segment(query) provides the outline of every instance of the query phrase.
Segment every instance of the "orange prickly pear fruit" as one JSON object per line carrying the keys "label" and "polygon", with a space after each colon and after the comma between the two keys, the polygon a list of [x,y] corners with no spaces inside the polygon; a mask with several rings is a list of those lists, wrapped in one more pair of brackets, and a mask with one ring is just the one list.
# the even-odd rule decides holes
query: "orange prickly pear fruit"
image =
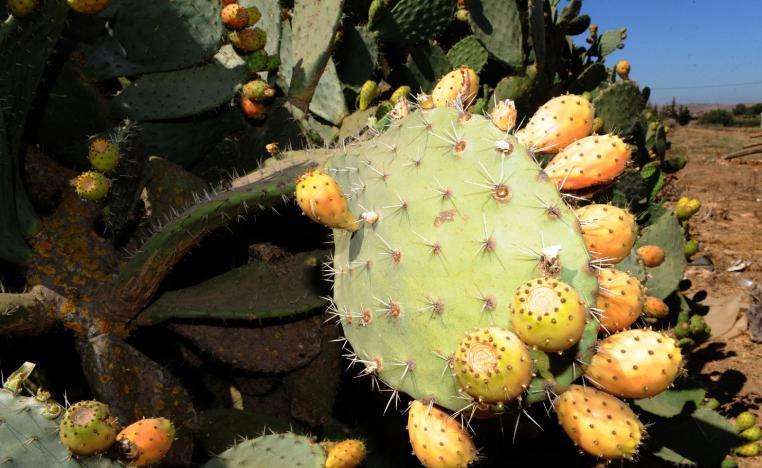
{"label": "orange prickly pear fruit", "polygon": [[443,107],[450,106],[457,102],[461,103],[465,109],[476,96],[479,86],[479,79],[475,71],[465,65],[445,75],[436,85],[432,93],[432,98],[434,107]]}
{"label": "orange prickly pear fruit", "polygon": [[600,324],[609,332],[616,332],[627,328],[638,319],[642,311],[644,299],[643,288],[639,280],[628,274],[615,269],[599,269],[598,275],[599,289],[596,306],[600,311]]}
{"label": "orange prickly pear fruit", "polygon": [[67,0],[68,4],[71,9],[80,13],[92,14],[97,13],[101,11],[111,4],[111,0]]}
{"label": "orange prickly pear fruit", "polygon": [[638,248],[636,251],[638,255],[642,260],[644,265],[648,267],[657,267],[662,264],[665,258],[665,251],[661,247],[654,245],[646,245]]}
{"label": "orange prickly pear fruit", "polygon": [[611,335],[598,343],[597,350],[584,373],[595,386],[608,393],[621,397],[639,399],[654,396],[666,390],[678,376],[682,368],[683,356],[676,340],[659,332],[643,329],[633,329]]}
{"label": "orange prickly pear fruit", "polygon": [[470,435],[455,418],[451,418],[447,413],[435,407],[423,404],[414,400],[410,407],[407,427],[411,444],[415,455],[426,468],[443,468],[466,467],[477,459],[477,451]]}
{"label": "orange prickly pear fruit", "polygon": [[338,183],[329,175],[318,169],[315,169],[304,174],[297,179],[295,196],[298,204],[304,213],[313,220],[328,227],[336,229],[343,229],[353,232],[358,230],[360,225],[358,220],[349,210],[346,199]]}
{"label": "orange prickly pear fruit", "polygon": [[514,101],[507,99],[497,103],[490,114],[490,117],[494,125],[503,131],[507,132],[512,131],[516,124],[517,112]]}
{"label": "orange prickly pear fruit", "polygon": [[325,464],[325,468],[354,468],[360,465],[363,461],[366,455],[366,447],[364,441],[353,439],[349,439],[339,442],[330,444],[330,446],[323,445],[327,453],[327,458]]}
{"label": "orange prickly pear fruit", "polygon": [[624,171],[631,157],[631,150],[617,135],[593,135],[578,140],[562,150],[550,161],[545,170],[547,174],[560,190],[576,190],[610,182]]}
{"label": "orange prickly pear fruit", "polygon": [[557,153],[575,141],[590,135],[593,126],[594,112],[592,104],[582,96],[576,95],[563,95],[550,100],[537,110],[525,127],[516,133],[517,139],[528,148],[542,153]]}
{"label": "orange prickly pear fruit", "polygon": [[667,317],[669,313],[669,309],[667,305],[660,299],[654,296],[647,296],[643,306],[643,314],[649,317],[658,319]]}
{"label": "orange prickly pear fruit", "polygon": [[631,68],[630,63],[626,60],[621,60],[615,64],[615,71],[619,77],[623,80],[629,80],[629,75]]}
{"label": "orange prickly pear fruit", "polygon": [[590,254],[593,259],[612,264],[618,263],[628,256],[634,244],[637,234],[637,225],[633,216],[625,210],[614,206],[603,204],[592,204],[576,209],[575,213],[579,221],[585,243]]}
{"label": "orange prickly pear fruit", "polygon": [[221,11],[221,18],[224,25],[229,28],[237,30],[245,28],[249,23],[249,15],[246,8],[236,3],[232,3],[225,6]]}
{"label": "orange prickly pear fruit", "polygon": [[248,98],[242,95],[240,99],[240,104],[243,114],[248,118],[254,120],[262,120],[266,118],[266,110],[265,106],[261,103]]}
{"label": "orange prickly pear fruit", "polygon": [[157,463],[165,457],[172,445],[175,434],[175,429],[171,421],[165,418],[153,418],[138,421],[124,428],[117,436],[117,441],[123,457],[129,465],[139,467]]}
{"label": "orange prickly pear fruit", "polygon": [[644,434],[644,428],[634,413],[625,403],[613,396],[590,387],[584,387],[580,385],[573,385],[555,399],[554,405],[559,422],[565,432],[577,446],[591,455],[606,459],[631,459],[636,455]]}

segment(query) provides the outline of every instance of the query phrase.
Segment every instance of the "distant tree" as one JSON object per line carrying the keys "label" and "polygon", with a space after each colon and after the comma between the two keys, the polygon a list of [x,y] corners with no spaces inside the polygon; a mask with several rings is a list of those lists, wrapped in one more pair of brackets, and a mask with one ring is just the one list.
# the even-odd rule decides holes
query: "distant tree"
{"label": "distant tree", "polygon": [[706,124],[717,125],[730,126],[734,125],[735,121],[732,113],[726,110],[718,109],[713,109],[701,115],[697,121],[701,124]]}
{"label": "distant tree", "polygon": [[756,103],[749,108],[750,112],[749,113],[756,116],[760,115],[762,112],[762,103]]}
{"label": "distant tree", "polygon": [[665,113],[667,117],[673,118],[677,118],[677,107],[676,98],[673,96],[671,103]]}
{"label": "distant tree", "polygon": [[743,115],[748,114],[749,110],[745,104],[737,104],[733,109],[733,115]]}
{"label": "distant tree", "polygon": [[692,116],[689,110],[685,105],[681,105],[678,112],[676,119],[679,125],[686,125],[692,120]]}

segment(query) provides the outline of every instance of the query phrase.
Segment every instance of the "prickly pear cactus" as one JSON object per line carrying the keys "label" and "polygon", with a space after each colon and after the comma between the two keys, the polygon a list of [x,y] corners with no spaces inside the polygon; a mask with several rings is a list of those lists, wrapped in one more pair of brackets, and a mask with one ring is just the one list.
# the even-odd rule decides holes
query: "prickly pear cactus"
{"label": "prickly pear cactus", "polygon": [[[430,111],[418,110],[376,139],[348,148],[330,163],[328,170],[339,181],[348,197],[351,212],[379,215],[373,224],[367,222],[352,236],[341,230],[334,231],[335,313],[355,351],[355,361],[394,390],[459,411],[471,404],[449,371],[462,335],[480,327],[496,326],[511,329],[508,306],[518,285],[556,269],[559,279],[575,288],[587,307],[592,305],[598,285],[575,217],[551,182],[522,145],[481,116],[462,114],[453,108],[437,108]],[[590,346],[598,325],[590,320],[582,341],[563,355],[547,355],[535,350],[537,385],[562,391],[573,377],[554,375],[571,368],[575,356]],[[554,361],[553,370],[546,363]]]}
{"label": "prickly pear cactus", "polygon": [[271,468],[277,466],[298,466],[304,468],[324,468],[326,460],[326,452],[319,444],[310,438],[292,433],[262,435],[258,438],[244,441],[239,443],[225,451],[204,465],[205,468],[224,468],[242,466],[247,466],[253,468]]}

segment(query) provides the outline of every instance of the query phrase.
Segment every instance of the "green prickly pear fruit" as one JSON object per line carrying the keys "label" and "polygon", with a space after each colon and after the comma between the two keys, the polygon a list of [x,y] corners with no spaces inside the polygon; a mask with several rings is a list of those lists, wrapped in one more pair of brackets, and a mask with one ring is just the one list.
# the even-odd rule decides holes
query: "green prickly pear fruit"
{"label": "green prickly pear fruit", "polygon": [[721,463],[720,468],[738,468],[738,463],[732,457],[728,456]]}
{"label": "green prickly pear fruit", "polygon": [[757,420],[757,415],[753,413],[748,411],[744,411],[736,417],[735,425],[735,429],[739,432],[741,432],[752,427],[756,424]]}
{"label": "green prickly pear fruit", "polygon": [[703,407],[710,410],[716,410],[720,407],[720,403],[718,399],[714,398],[706,398],[703,403]]}
{"label": "green prickly pear fruit", "polygon": [[263,50],[257,50],[248,55],[246,59],[246,63],[248,68],[251,73],[256,73],[268,70],[268,54]]}
{"label": "green prickly pear fruit", "polygon": [[245,84],[242,89],[242,95],[247,98],[257,102],[261,102],[271,98],[275,95],[275,89],[262,80],[252,80]]}
{"label": "green prickly pear fruit", "polygon": [[611,134],[607,135],[594,135],[582,138],[571,144],[559,152],[546,166],[545,171],[552,181],[556,183],[559,190],[578,190],[610,182],[624,171],[631,158],[631,150],[618,136]]}
{"label": "green prickly pear fruit", "polygon": [[255,28],[251,29],[245,29],[237,31],[233,31],[228,34],[229,41],[232,43],[235,48],[243,52],[253,52],[262,49],[265,45],[267,40],[267,36],[265,31],[259,28]]}
{"label": "green prickly pear fruit", "polygon": [[505,132],[510,132],[516,126],[517,112],[514,101],[507,99],[497,103],[490,114],[490,117],[494,125],[501,130]]}
{"label": "green prickly pear fruit", "polygon": [[630,63],[626,60],[621,60],[615,64],[615,71],[618,76],[623,80],[629,80],[629,75],[631,68]]}
{"label": "green prickly pear fruit", "polygon": [[699,245],[697,241],[695,240],[688,240],[684,245],[684,253],[687,258],[689,258],[694,255],[699,251]]}
{"label": "green prickly pear fruit", "polygon": [[325,468],[354,468],[360,465],[366,457],[366,447],[363,441],[354,439],[350,439],[331,444],[330,448],[325,446],[327,454]]}
{"label": "green prickly pear fruit", "polygon": [[470,435],[456,419],[431,404],[425,405],[418,401],[413,401],[409,409],[407,428],[413,452],[425,468],[441,468],[466,467],[477,459],[477,451]]}
{"label": "green prickly pear fruit", "polygon": [[701,205],[700,201],[697,199],[691,199],[687,197],[681,197],[678,201],[675,207],[675,213],[679,220],[683,221],[687,220],[691,217],[700,209]]}
{"label": "green prickly pear fruit", "polygon": [[597,301],[597,308],[600,314],[599,319],[602,327],[609,332],[615,332],[623,330],[631,326],[641,314],[645,298],[643,286],[638,279],[627,273],[611,268],[601,268],[598,272],[599,291]]}
{"label": "green prickly pear fruit", "polygon": [[246,8],[246,10],[248,17],[248,26],[253,26],[260,20],[262,15],[260,11],[257,7],[253,6],[252,7]]}
{"label": "green prickly pear fruit", "polygon": [[237,30],[245,28],[249,23],[249,14],[246,8],[236,3],[232,3],[221,9],[221,18],[223,23],[227,28]]}
{"label": "green prickly pear fruit", "polygon": [[399,100],[403,98],[407,98],[407,96],[411,94],[411,86],[404,85],[397,88],[392,94],[390,98],[390,103],[396,104]]}
{"label": "green prickly pear fruit", "polygon": [[662,264],[666,256],[665,252],[661,247],[654,245],[645,245],[638,248],[636,252],[645,266],[650,268],[657,267]]}
{"label": "green prickly pear fruit", "polygon": [[753,457],[759,455],[761,450],[759,443],[755,441],[756,442],[750,442],[746,444],[734,448],[734,453],[740,456],[747,457]]}
{"label": "green prickly pear fruit", "polygon": [[592,132],[595,133],[599,132],[604,126],[605,122],[603,118],[599,116],[600,117],[596,117],[593,119],[593,123]]}
{"label": "green prickly pear fruit", "polygon": [[634,413],[625,403],[613,396],[590,387],[584,387],[580,385],[571,385],[569,389],[557,397],[554,404],[559,423],[574,443],[587,453],[603,459],[632,459],[636,455],[644,433],[644,428]]}
{"label": "green prickly pear fruit", "polygon": [[67,0],[68,5],[75,11],[81,13],[92,14],[97,13],[101,11],[111,4],[111,0]]}
{"label": "green prickly pear fruit", "polygon": [[669,309],[665,302],[657,297],[653,296],[647,296],[645,301],[643,305],[643,313],[648,317],[659,319],[667,317],[669,313]]}
{"label": "green prickly pear fruit", "polygon": [[367,80],[362,86],[358,98],[359,102],[358,109],[362,111],[367,109],[370,105],[377,95],[377,84],[371,80]]}
{"label": "green prickly pear fruit", "polygon": [[689,326],[691,335],[697,335],[699,336],[708,335],[711,331],[704,319],[701,315],[694,315],[690,317]]}
{"label": "green prickly pear fruit", "polygon": [[585,243],[592,258],[607,263],[618,263],[628,256],[635,242],[638,230],[634,217],[625,210],[611,205],[601,204],[592,204],[576,209],[575,213],[580,223]]}
{"label": "green prickly pear fruit", "polygon": [[457,69],[450,72],[440,79],[432,92],[432,98],[435,107],[444,107],[451,106],[458,103],[465,109],[470,105],[475,98],[479,88],[479,79],[475,71],[464,65]]}
{"label": "green prickly pear fruit", "polygon": [[77,455],[92,455],[105,452],[113,445],[119,428],[115,418],[111,416],[107,405],[97,401],[83,401],[73,405],[67,409],[61,421],[59,435],[62,442],[71,452]]}
{"label": "green prickly pear fruit", "polygon": [[532,379],[533,367],[532,359],[526,347],[516,335],[509,330],[496,327],[487,327],[465,334],[458,345],[453,360],[453,372],[461,389],[481,403],[504,403],[518,398],[526,389]]}
{"label": "green prickly pear fruit", "polygon": [[93,171],[86,171],[78,176],[73,183],[77,194],[83,199],[93,201],[98,201],[103,199],[107,196],[110,186],[109,179],[99,172]]}
{"label": "green prickly pear fruit", "polygon": [[138,467],[155,464],[161,461],[169,451],[174,440],[175,428],[171,421],[165,418],[151,418],[138,421],[124,428],[116,437],[122,457],[128,462],[128,466]]}
{"label": "green prickly pear fruit", "polygon": [[654,396],[666,390],[678,376],[682,368],[683,358],[682,353],[675,340],[659,332],[643,329],[634,329],[611,335],[598,343],[597,350],[585,372],[596,387],[619,397],[640,399]]}
{"label": "green prickly pear fruit", "polygon": [[544,153],[558,153],[572,143],[591,134],[594,116],[593,106],[587,99],[578,95],[563,95],[552,99],[539,108],[529,121],[527,125],[515,134],[521,143],[531,150]]}
{"label": "green prickly pear fruit", "polygon": [[17,18],[21,18],[27,16],[33,12],[36,8],[39,2],[38,0],[7,0],[6,5],[8,12],[12,15]]}
{"label": "green prickly pear fruit", "polygon": [[568,349],[579,341],[583,333],[587,319],[585,303],[573,287],[555,278],[537,278],[524,283],[517,288],[510,306],[511,319],[514,330],[524,343],[546,352],[558,352]]}
{"label": "green prickly pear fruit", "polygon": [[320,170],[315,169],[300,176],[297,180],[295,198],[302,211],[312,220],[331,228],[342,229],[352,232],[359,230],[360,223],[348,208],[346,198],[337,182],[329,175]]}
{"label": "green prickly pear fruit", "polygon": [[683,337],[685,338],[680,338],[678,341],[678,346],[681,348],[689,349],[695,347],[696,343],[695,340],[689,337]]}
{"label": "green prickly pear fruit", "polygon": [[758,426],[754,426],[740,432],[739,436],[749,441],[757,441],[762,439],[762,429]]}
{"label": "green prickly pear fruit", "polygon": [[120,157],[118,148],[115,144],[104,139],[99,138],[92,141],[89,146],[89,151],[88,158],[92,166],[99,171],[105,173],[111,173],[116,169]]}
{"label": "green prickly pear fruit", "polygon": [[268,56],[266,66],[266,71],[271,72],[276,71],[279,67],[281,63],[280,56],[276,54],[274,55]]}

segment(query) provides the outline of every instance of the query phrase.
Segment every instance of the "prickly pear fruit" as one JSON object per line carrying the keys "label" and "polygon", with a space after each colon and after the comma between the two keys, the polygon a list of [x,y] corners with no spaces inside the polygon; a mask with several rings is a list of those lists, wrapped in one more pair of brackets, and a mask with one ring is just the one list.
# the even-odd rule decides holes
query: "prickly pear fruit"
{"label": "prickly pear fruit", "polygon": [[359,229],[360,224],[355,216],[349,211],[346,199],[338,183],[329,175],[318,169],[315,169],[304,174],[297,179],[295,196],[298,204],[304,213],[312,220],[331,228],[347,230],[353,232]]}
{"label": "prickly pear fruit", "polygon": [[139,467],[157,463],[163,459],[170,449],[174,439],[175,429],[171,421],[165,418],[151,418],[138,421],[124,428],[116,437],[123,457],[129,465]]}
{"label": "prickly pear fruit", "polygon": [[470,13],[467,9],[461,8],[460,8],[456,10],[455,15],[456,20],[460,21],[461,22],[468,22],[470,17]]}
{"label": "prickly pear fruit", "polygon": [[358,96],[358,109],[362,111],[367,109],[370,105],[372,101],[376,98],[378,86],[373,80],[367,80],[362,86]]}
{"label": "prickly pear fruit", "polygon": [[245,29],[237,31],[233,31],[228,34],[228,38],[231,44],[240,51],[245,52],[253,52],[261,49],[265,46],[267,39],[266,32],[259,28],[254,28],[252,29]]}
{"label": "prickly pear fruit", "polygon": [[628,274],[612,268],[600,269],[598,273],[599,291],[597,299],[597,308],[600,314],[599,320],[602,327],[609,332],[616,332],[627,328],[638,319],[642,311],[644,300],[643,287],[638,279]]}
{"label": "prickly pear fruit", "polygon": [[573,190],[582,189],[612,181],[624,171],[631,157],[631,150],[617,135],[592,135],[578,140],[560,151],[548,164],[545,171],[550,178],[560,190]]}
{"label": "prickly pear fruit", "polygon": [[101,11],[111,4],[111,0],[67,0],[69,6],[75,11],[81,13],[92,14],[97,13]]}
{"label": "prickly pear fruit", "polygon": [[407,98],[411,93],[411,86],[404,85],[397,88],[391,95],[390,100],[395,105],[399,100],[403,98],[407,99]]}
{"label": "prickly pear fruit", "polygon": [[333,444],[327,450],[327,458],[325,464],[325,468],[354,468],[360,465],[363,461],[366,455],[366,447],[364,441],[353,439],[349,439]]}
{"label": "prickly pear fruit", "polygon": [[229,28],[237,30],[245,28],[249,22],[249,15],[247,12],[246,8],[236,3],[226,5],[221,11],[221,18],[224,25]]}
{"label": "prickly pear fruit", "polygon": [[263,50],[257,50],[246,57],[246,63],[248,68],[251,73],[256,73],[267,70],[267,65],[268,57],[267,53]]}
{"label": "prickly pear fruit", "polygon": [[516,124],[517,112],[514,101],[507,99],[497,103],[493,108],[490,117],[494,125],[503,131],[507,132],[512,131]]}
{"label": "prickly pear fruit", "polygon": [[516,133],[520,142],[530,149],[545,153],[557,153],[575,141],[591,134],[594,115],[593,107],[588,100],[581,96],[575,95],[564,95],[552,99],[539,108],[525,127]]}
{"label": "prickly pear fruit", "polygon": [[262,120],[266,118],[266,108],[262,103],[256,102],[244,96],[240,96],[240,104],[243,114],[248,118],[254,120]]}
{"label": "prickly pear fruit", "polygon": [[119,427],[115,418],[111,416],[107,405],[97,401],[83,401],[73,405],[67,409],[61,421],[59,435],[62,442],[71,452],[77,455],[91,455],[105,452],[114,444]]}
{"label": "prickly pear fruit", "polygon": [[7,0],[6,5],[8,12],[16,18],[20,18],[28,15],[32,13],[38,4],[38,0]]}
{"label": "prickly pear fruit", "polygon": [[104,199],[108,193],[110,182],[103,174],[95,171],[86,171],[78,176],[74,182],[76,192],[82,199],[93,201],[98,201]]}
{"label": "prickly pear fruit", "polygon": [[659,319],[667,317],[669,313],[669,309],[667,305],[660,299],[654,296],[647,296],[643,305],[643,313],[648,317],[655,318]]}
{"label": "prickly pear fruit", "polygon": [[243,96],[257,102],[261,102],[273,97],[275,94],[275,89],[262,80],[253,80],[248,82],[243,86],[242,91]]}
{"label": "prickly pear fruit", "polygon": [[753,426],[739,433],[740,437],[749,441],[759,441],[762,437],[762,429],[758,426]]}
{"label": "prickly pear fruit", "polygon": [[599,342],[597,350],[585,372],[589,379],[596,387],[619,397],[640,399],[654,396],[666,390],[680,373],[683,360],[682,352],[674,339],[659,332],[645,329],[634,329],[612,335]]}
{"label": "prickly pear fruit", "polygon": [[113,172],[117,167],[119,160],[119,152],[118,148],[115,144],[104,139],[99,138],[92,141],[89,146],[89,151],[88,158],[92,166],[99,171],[105,173]]}
{"label": "prickly pear fruit", "polygon": [[717,410],[720,406],[720,401],[715,398],[705,398],[703,402],[702,407],[703,407],[710,410]]}
{"label": "prickly pear fruit", "polygon": [[434,107],[434,103],[431,95],[424,93],[420,93],[416,95],[416,100],[418,104],[421,109],[430,109]]}
{"label": "prickly pear fruit", "polygon": [[510,306],[511,319],[514,330],[524,343],[546,352],[564,351],[578,342],[584,332],[587,316],[585,304],[575,289],[569,285],[554,278],[537,278],[524,283],[517,288]]}
{"label": "prickly pear fruit", "polygon": [[736,417],[735,425],[736,431],[741,432],[752,427],[756,424],[757,419],[757,415],[753,413],[748,411],[744,411]]}
{"label": "prickly pear fruit", "polygon": [[260,11],[257,7],[253,6],[252,7],[246,8],[246,10],[248,17],[248,26],[253,26],[260,20],[262,15]]}
{"label": "prickly pear fruit", "polygon": [[615,67],[615,71],[619,77],[623,80],[629,80],[629,75],[631,68],[630,63],[626,60],[621,60],[616,63]]}
{"label": "prickly pear fruit", "polygon": [[433,406],[425,405],[417,401],[413,401],[409,409],[407,429],[414,454],[426,468],[449,468],[460,467],[465,468],[477,459],[477,451],[469,433],[462,427],[460,423],[443,411]]}
{"label": "prickly pear fruit", "polygon": [[646,267],[657,267],[662,264],[665,258],[665,251],[661,247],[654,245],[645,245],[638,248],[636,252]]}
{"label": "prickly pear fruit", "polygon": [[694,255],[699,251],[699,245],[697,241],[695,240],[688,240],[684,245],[684,253],[687,258],[689,258]]}
{"label": "prickly pear fruit", "polygon": [[681,197],[678,201],[675,207],[675,214],[679,220],[687,220],[695,214],[699,210],[701,206],[701,202],[697,199],[691,199],[687,197]]}
{"label": "prickly pear fruit", "polygon": [[554,404],[560,425],[576,445],[591,455],[606,459],[632,458],[636,455],[643,436],[644,429],[634,412],[622,401],[613,396],[590,387],[586,388],[580,385],[571,385],[569,389],[557,397]]}
{"label": "prickly pear fruit", "polygon": [[592,204],[576,209],[575,213],[579,219],[585,243],[592,258],[601,262],[615,264],[627,257],[635,242],[637,235],[637,225],[633,216],[623,209],[614,206],[603,204]]}
{"label": "prickly pear fruit", "polygon": [[753,457],[759,455],[761,450],[760,446],[758,442],[751,442],[734,448],[734,453],[740,456],[747,457]]}
{"label": "prickly pear fruit", "polygon": [[466,333],[459,343],[453,359],[453,372],[462,390],[475,398],[480,402],[493,403],[507,402],[520,396],[525,390],[532,379],[533,365],[531,356],[525,346],[517,336],[508,330],[497,327],[488,327]]}
{"label": "prickly pear fruit", "polygon": [[268,56],[266,66],[266,71],[271,72],[276,71],[279,67],[281,63],[280,56],[276,54],[277,55],[274,55]]}
{"label": "prickly pear fruit", "polygon": [[445,75],[437,84],[432,93],[433,102],[435,107],[443,107],[450,106],[457,102],[461,103],[463,108],[467,108],[475,98],[479,87],[479,79],[475,71],[465,65]]}

